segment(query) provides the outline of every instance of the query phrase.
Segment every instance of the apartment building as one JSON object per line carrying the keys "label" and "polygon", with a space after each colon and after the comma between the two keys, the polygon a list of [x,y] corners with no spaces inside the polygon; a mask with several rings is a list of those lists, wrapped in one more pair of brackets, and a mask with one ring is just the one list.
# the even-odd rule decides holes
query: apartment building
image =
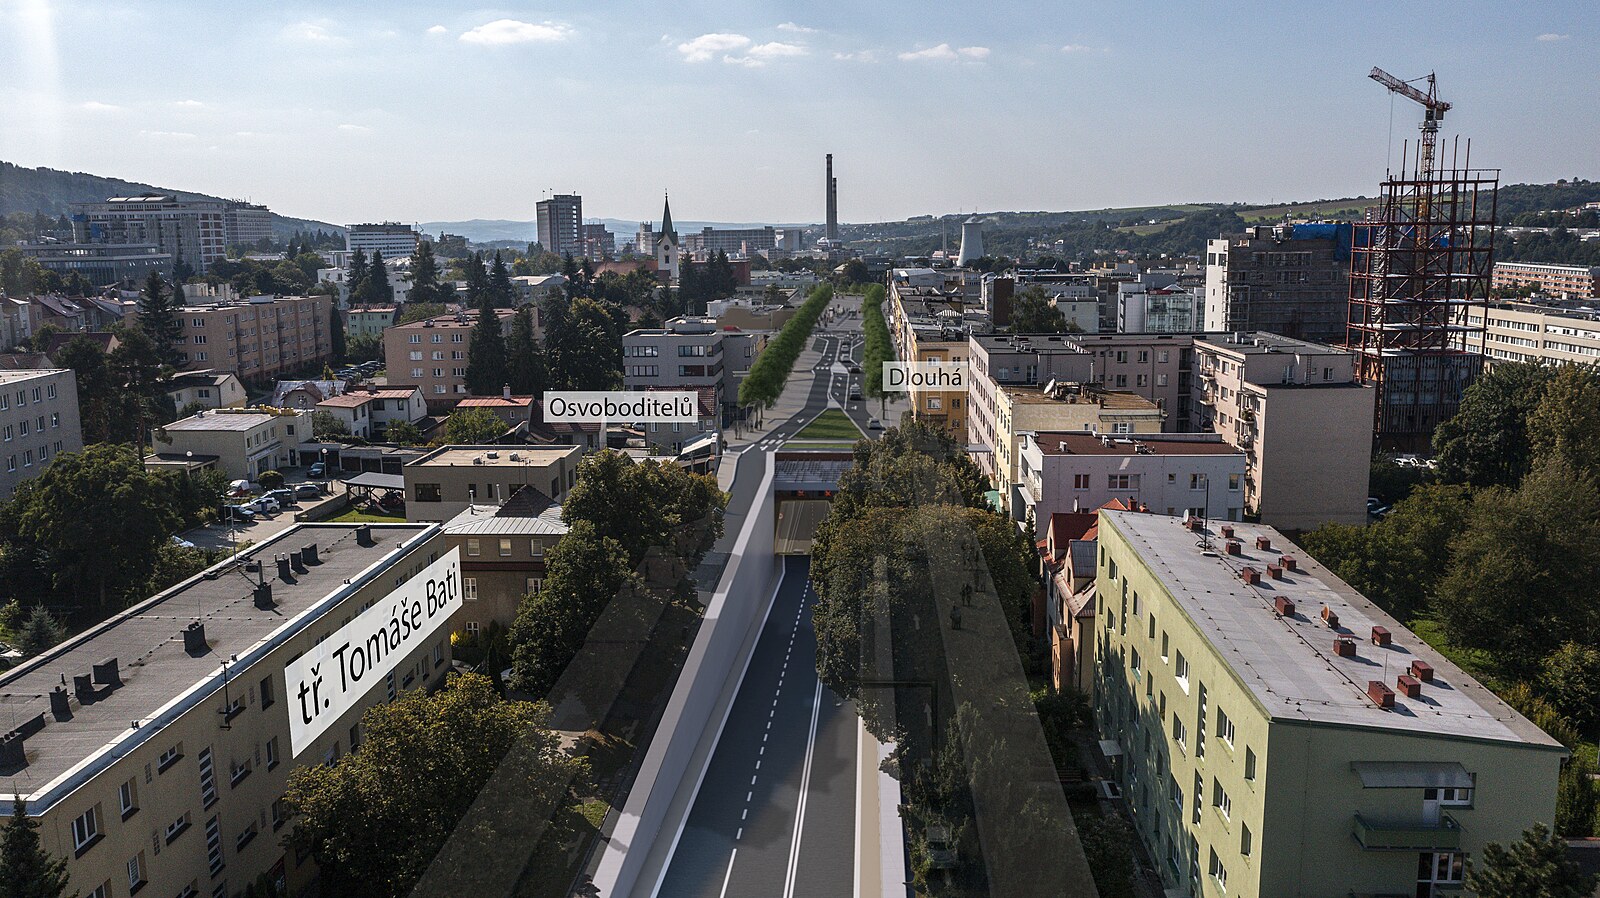
{"label": "apartment building", "polygon": [[1118,284],[1116,299],[1117,313],[1116,330],[1121,333],[1191,333],[1203,330],[1204,306],[1204,288],[1152,288],[1141,281]]}
{"label": "apartment building", "polygon": [[49,243],[18,244],[17,248],[24,256],[32,259],[45,269],[66,276],[77,273],[96,288],[114,285],[129,289],[138,289],[153,271],[170,278],[174,265],[174,256],[152,243],[129,244],[53,242]]}
{"label": "apartment building", "polygon": [[181,411],[193,405],[210,410],[241,407],[247,402],[247,393],[240,379],[234,373],[201,370],[178,373],[168,382],[166,392],[173,402],[174,408]]}
{"label": "apartment building", "polygon": [[[385,358],[390,378],[417,386],[423,391],[430,414],[447,414],[467,393],[465,379],[470,351],[471,331],[477,319],[477,312],[461,312],[390,327],[384,331]],[[502,333],[508,335],[516,312],[508,308],[494,311],[500,319]]]}
{"label": "apartment building", "polygon": [[1012,386],[998,388],[994,440],[977,455],[992,455],[992,482],[999,494],[1002,505],[1016,516],[1018,512],[1012,502],[1015,486],[1019,481],[1022,441],[1025,433],[1055,432],[1121,435],[1160,433],[1164,416],[1162,410],[1149,400],[1130,392],[1109,390],[1090,384],[1054,382],[1044,388]]}
{"label": "apartment building", "polygon": [[349,390],[316,403],[315,410],[327,412],[344,425],[350,434],[365,439],[381,440],[385,438],[385,432],[392,423],[399,422],[414,423],[427,416],[426,402],[419,388],[412,386],[379,389],[375,387]]}
{"label": "apartment building", "polygon": [[360,306],[349,308],[345,314],[347,334],[351,337],[365,336],[382,337],[384,331],[395,324],[399,311],[399,306]]}
{"label": "apartment building", "polygon": [[1209,241],[1206,246],[1204,330],[1211,331],[1263,331],[1316,342],[1339,343],[1346,338],[1351,231],[1349,223],[1256,226],[1241,233]]}
{"label": "apartment building", "polygon": [[256,480],[263,471],[296,466],[300,444],[312,441],[313,429],[310,410],[264,408],[228,408],[201,412],[155,429],[156,455],[146,457],[147,466],[159,458],[170,459],[184,458],[212,464],[232,479]]}
{"label": "apartment building", "polygon": [[1019,450],[1019,472],[1009,504],[1016,519],[1031,521],[1036,539],[1044,537],[1054,514],[1089,511],[1119,499],[1128,507],[1168,515],[1193,515],[1217,520],[1236,521],[1242,519],[1245,454],[1215,435],[1144,434],[1118,437],[1077,431],[1024,433]]}
{"label": "apartment building", "polygon": [[313,860],[282,845],[288,816],[282,800],[290,772],[301,766],[335,761],[361,743],[360,714],[411,689],[437,687],[450,667],[451,646],[444,629],[413,641],[391,675],[372,678],[340,717],[296,754],[291,741],[290,717],[303,711],[286,680],[284,667],[414,578],[445,552],[439,527],[419,525],[300,524],[269,538],[201,575],[196,575],[0,675],[15,726],[0,742],[7,786],[24,800],[46,851],[66,860],[72,887],[79,895],[107,898],[134,895],[236,896],[263,873],[285,894],[301,894],[316,875]]}
{"label": "apartment building", "polygon": [[[1468,309],[1466,313],[1469,325],[1484,327],[1481,351],[1489,364],[1499,361],[1594,364],[1600,357],[1600,309],[1584,304],[1549,301],[1528,301],[1524,302],[1498,302]],[[1467,350],[1481,350],[1477,344],[1460,347]]]}
{"label": "apartment building", "polygon": [[713,317],[681,316],[668,321],[661,328],[638,328],[623,336],[624,387],[629,390],[656,389],[694,390],[709,389],[714,391],[714,406],[727,422],[736,407],[739,387],[765,342],[765,335],[732,327],[720,326]]}
{"label": "apartment building", "polygon": [[773,249],[777,244],[777,232],[770,226],[755,228],[715,228],[707,226],[698,233],[686,233],[683,238],[686,251],[714,255],[719,251],[730,255],[752,256],[762,251]]}
{"label": "apartment building", "polygon": [[[892,279],[883,310],[898,360],[919,363],[967,363],[970,359],[970,336],[974,333],[986,333],[991,330],[988,316],[962,292],[941,287],[914,286],[905,278]],[[968,443],[968,388],[953,389],[913,385],[908,392],[913,417],[946,431],[961,445]]]}
{"label": "apartment building", "polygon": [[545,250],[563,256],[570,253],[577,258],[585,253],[581,195],[554,195],[538,202],[536,206],[536,221],[537,239]]}
{"label": "apartment building", "polygon": [[1511,289],[1532,286],[1540,292],[1561,299],[1600,299],[1600,266],[1559,265],[1522,262],[1495,262],[1492,271],[1492,287],[1497,290]]}
{"label": "apartment building", "polygon": [[1197,430],[1219,433],[1225,441],[1243,451],[1247,462],[1244,497],[1246,510],[1266,523],[1287,529],[1310,529],[1327,522],[1365,524],[1375,389],[1355,381],[1355,355],[1332,347],[1265,333],[1205,334],[1194,339],[1196,382],[1194,400]]}
{"label": "apartment building", "polygon": [[1533,823],[1553,820],[1563,747],[1387,614],[1268,526],[1230,523],[1192,531],[1177,518],[1102,510],[1097,530],[1095,722],[1136,829],[1169,890],[1199,898],[1413,895],[1428,898],[1461,894],[1466,864],[1490,842],[1512,843]]}
{"label": "apartment building", "polygon": [[585,451],[583,446],[499,446],[447,445],[406,464],[403,469],[408,521],[448,522],[473,505],[501,505],[521,487],[532,486],[558,502],[563,501],[576,480],[576,468]]}
{"label": "apartment building", "polygon": [[259,382],[323,367],[332,361],[332,298],[323,295],[303,296],[264,295],[212,304],[191,304],[178,309],[181,370],[233,371],[246,382]]}
{"label": "apartment building", "polygon": [[255,246],[264,240],[270,241],[273,235],[272,226],[272,214],[266,206],[238,202],[228,203],[224,216],[224,230],[226,246]]}
{"label": "apartment building", "polygon": [[415,250],[422,237],[412,226],[393,222],[353,224],[347,227],[346,250],[351,253],[360,249],[369,260],[375,252],[381,252],[386,261],[409,257]]}
{"label": "apartment building", "polygon": [[502,505],[472,505],[444,524],[445,546],[459,551],[462,561],[464,605],[451,622],[451,629],[475,639],[494,623],[509,629],[523,597],[538,594],[544,585],[546,555],[569,530],[561,516],[561,504],[532,485],[519,487]]}
{"label": "apartment building", "polygon": [[74,244],[114,245],[118,247],[153,246],[175,261],[181,259],[193,267],[197,273],[204,274],[212,263],[225,257],[227,242],[226,218],[230,204],[222,201],[182,200],[171,194],[143,194],[134,196],[109,198],[101,203],[73,203],[70,210]]}
{"label": "apartment building", "polygon": [[21,483],[38,475],[59,453],[82,451],[83,443],[75,375],[71,369],[44,368],[31,370],[0,370],[0,460],[0,500],[8,499]]}

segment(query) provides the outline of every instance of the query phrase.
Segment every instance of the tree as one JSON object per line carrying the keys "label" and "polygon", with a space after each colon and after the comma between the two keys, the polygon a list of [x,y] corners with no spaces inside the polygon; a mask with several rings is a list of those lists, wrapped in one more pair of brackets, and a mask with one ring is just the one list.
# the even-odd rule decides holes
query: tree
{"label": "tree", "polygon": [[437,317],[446,314],[447,310],[444,305],[436,303],[408,303],[400,311],[396,324],[405,324]]}
{"label": "tree", "polygon": [[346,334],[344,320],[337,302],[331,302],[330,307],[330,317],[329,326],[331,342],[331,354],[333,361],[341,363],[345,361],[347,352]]}
{"label": "tree", "polygon": [[268,470],[263,472],[258,476],[257,481],[260,486],[263,490],[273,490],[283,488],[285,481],[285,477],[280,471],[274,470]]}
{"label": "tree", "polygon": [[115,444],[104,444],[57,456],[41,475],[19,486],[10,503],[0,509],[0,538],[10,552],[15,545],[41,549],[56,590],[71,595],[76,602],[93,601],[101,612],[117,607],[148,579],[158,547],[167,541],[183,519],[167,477],[145,470],[140,453]]}
{"label": "tree", "polygon": [[1443,482],[1468,484],[1475,487],[1494,486],[1515,487],[1529,470],[1532,458],[1527,419],[1540,402],[1555,372],[1548,366],[1536,363],[1500,363],[1488,370],[1465,390],[1457,415],[1437,426],[1433,439],[1439,477]]}
{"label": "tree", "polygon": [[330,412],[325,410],[312,411],[313,439],[319,441],[328,441],[350,436],[350,431],[345,423]]}
{"label": "tree", "polygon": [[473,253],[466,258],[464,266],[466,285],[466,304],[476,307],[480,304],[488,288],[488,275],[481,253]]}
{"label": "tree", "polygon": [[1481,865],[1472,863],[1466,878],[1466,886],[1482,898],[1590,898],[1600,877],[1584,873],[1568,857],[1565,841],[1551,832],[1543,823],[1536,823],[1531,829],[1524,831],[1522,838],[1507,847],[1493,841],[1484,846]]}
{"label": "tree", "polygon": [[545,367],[543,354],[538,347],[535,332],[532,306],[524,306],[519,308],[513,320],[507,347],[507,379],[513,394],[539,396],[545,390],[548,374]]}
{"label": "tree", "polygon": [[38,833],[38,824],[27,815],[25,800],[19,795],[14,797],[13,812],[0,837],[0,898],[60,898],[65,895],[69,880],[66,858],[52,858],[42,847]]}
{"label": "tree", "polygon": [[36,656],[65,640],[68,634],[64,626],[42,605],[34,606],[23,623],[18,638],[18,650],[26,657]]}
{"label": "tree", "polygon": [[362,715],[363,745],[335,765],[308,765],[291,773],[285,796],[295,826],[288,841],[319,861],[326,893],[359,898],[394,898],[409,892],[493,776],[496,790],[523,798],[534,807],[561,805],[572,783],[585,775],[586,762],[566,756],[556,733],[548,727],[548,705],[501,700],[488,677],[477,674],[452,674],[442,691],[410,690],[392,703],[375,705]]}
{"label": "tree", "polygon": [[139,329],[150,338],[162,363],[171,367],[177,367],[181,361],[178,343],[181,337],[181,323],[178,317],[179,305],[158,272],[151,271],[141,292],[137,305]]}
{"label": "tree", "polygon": [[369,263],[366,275],[360,284],[352,290],[351,298],[353,303],[365,306],[370,305],[386,305],[393,301],[393,288],[390,282],[388,269],[381,251],[375,250]]}
{"label": "tree", "polygon": [[412,254],[410,268],[411,284],[407,297],[408,303],[433,303],[441,300],[438,267],[431,243],[427,241],[420,241]]}
{"label": "tree", "polygon": [[624,547],[613,538],[603,536],[587,521],[577,521],[547,555],[545,584],[537,596],[524,598],[511,629],[512,659],[511,688],[536,696],[546,695],[581,647],[607,604],[626,585],[636,584],[637,578]]}
{"label": "tree", "polygon": [[506,349],[500,318],[488,296],[484,296],[478,307],[478,318],[471,332],[469,347],[469,356],[465,379],[467,389],[470,394],[481,396],[500,394],[506,381]]}
{"label": "tree", "polygon": [[77,387],[82,434],[86,445],[112,440],[114,413],[119,400],[112,394],[121,392],[121,386],[112,382],[107,355],[99,343],[87,337],[81,336],[74,338],[59,350],[54,357],[56,365],[74,370]]}
{"label": "tree", "polygon": [[740,405],[762,405],[770,408],[778,399],[800,353],[804,348],[819,318],[833,297],[833,287],[824,284],[816,286],[793,316],[765,346],[752,365],[739,390]]}
{"label": "tree", "polygon": [[630,551],[631,564],[637,564],[651,547],[674,546],[675,535],[696,528],[710,528],[710,542],[722,533],[720,511],[727,501],[712,477],[692,474],[675,464],[636,463],[623,453],[605,449],[588,456],[579,462],[576,481],[562,508],[563,520],[570,525],[585,521],[598,535],[615,540]]}
{"label": "tree", "polygon": [[164,391],[172,370],[161,356],[155,342],[140,329],[124,329],[120,334],[121,343],[108,357],[110,377],[121,388],[116,394],[120,405],[113,432],[123,434],[137,444],[144,442],[150,424],[156,420],[170,420],[171,399]]}
{"label": "tree", "polygon": [[581,297],[569,302],[566,296],[558,293],[546,300],[544,319],[546,327],[545,354],[551,388],[573,390],[606,390],[619,388],[622,381],[621,331],[616,318],[608,308],[589,298]]}
{"label": "tree", "polygon": [[1600,723],[1600,651],[1591,646],[1568,641],[1544,659],[1540,679],[1540,687],[1545,698],[1585,736],[1593,738]]}
{"label": "tree", "polygon": [[414,423],[402,420],[389,423],[384,432],[384,439],[399,446],[413,446],[422,443],[422,434]]}
{"label": "tree", "polygon": [[348,294],[352,301],[359,296],[362,286],[367,279],[369,271],[368,257],[359,247],[351,255],[346,275],[346,283]]}
{"label": "tree", "polygon": [[1592,366],[1567,363],[1555,367],[1538,402],[1527,414],[1527,433],[1533,460],[1540,461],[1556,458],[1564,460],[1581,475],[1592,478],[1600,474],[1600,375]]}
{"label": "tree", "polygon": [[1566,640],[1593,645],[1600,636],[1600,608],[1593,602],[1593,571],[1600,569],[1600,489],[1562,460],[1553,460],[1534,469],[1515,492],[1498,486],[1480,491],[1475,498],[1467,526],[1452,544],[1452,563],[1438,584],[1434,612],[1454,645],[1488,650],[1511,671],[1525,675],[1533,674],[1547,649]]}
{"label": "tree", "polygon": [[452,412],[447,418],[444,437],[446,444],[476,445],[492,443],[506,433],[509,428],[502,419],[486,409],[459,409]]}
{"label": "tree", "polygon": [[1055,305],[1047,293],[1040,287],[1036,285],[1029,287],[1014,298],[1011,313],[1011,331],[1015,334],[1046,333],[1060,333],[1072,330],[1060,308]]}
{"label": "tree", "polygon": [[512,307],[515,303],[516,291],[500,252],[496,251],[487,277],[486,288],[492,303],[497,307]]}

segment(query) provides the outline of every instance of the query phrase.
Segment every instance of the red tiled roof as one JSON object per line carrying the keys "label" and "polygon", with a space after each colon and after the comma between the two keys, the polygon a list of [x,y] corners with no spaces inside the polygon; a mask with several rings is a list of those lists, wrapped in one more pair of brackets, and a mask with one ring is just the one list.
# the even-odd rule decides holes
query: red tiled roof
{"label": "red tiled roof", "polygon": [[534,396],[514,396],[509,399],[502,396],[494,397],[469,397],[462,400],[457,404],[457,408],[529,408],[534,402]]}

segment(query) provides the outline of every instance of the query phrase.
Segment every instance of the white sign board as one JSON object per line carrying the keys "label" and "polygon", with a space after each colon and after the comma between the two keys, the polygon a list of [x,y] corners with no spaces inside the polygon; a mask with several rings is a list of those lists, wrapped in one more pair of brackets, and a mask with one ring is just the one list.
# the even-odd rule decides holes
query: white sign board
{"label": "white sign board", "polygon": [[544,395],[543,413],[545,422],[580,423],[682,423],[693,424],[697,422],[698,393],[691,391],[546,391]]}
{"label": "white sign board", "polygon": [[285,665],[286,703],[289,712],[292,756],[297,756],[351,708],[370,690],[382,684],[389,673],[440,629],[462,605],[459,549],[453,549],[295,660]]}
{"label": "white sign board", "polygon": [[967,362],[931,362],[883,362],[882,388],[887,391],[904,392],[910,389],[947,390],[966,390],[969,380]]}

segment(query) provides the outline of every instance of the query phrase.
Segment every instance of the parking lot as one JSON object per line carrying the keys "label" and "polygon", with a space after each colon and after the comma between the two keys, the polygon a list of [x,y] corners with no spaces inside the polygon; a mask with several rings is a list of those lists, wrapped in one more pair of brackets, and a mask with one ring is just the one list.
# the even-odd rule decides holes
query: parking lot
{"label": "parking lot", "polygon": [[[330,502],[343,501],[345,488],[340,480],[315,481],[307,479],[305,469],[288,469],[281,471],[285,476],[287,489],[303,483],[315,483],[323,486],[326,491],[320,500],[298,499],[298,505],[284,508],[275,513],[258,514],[252,522],[235,524],[217,523],[183,532],[178,537],[202,548],[228,548],[245,541],[258,543],[287,529],[295,524],[297,515],[306,514]],[[245,502],[249,499],[229,499],[230,504]]]}

